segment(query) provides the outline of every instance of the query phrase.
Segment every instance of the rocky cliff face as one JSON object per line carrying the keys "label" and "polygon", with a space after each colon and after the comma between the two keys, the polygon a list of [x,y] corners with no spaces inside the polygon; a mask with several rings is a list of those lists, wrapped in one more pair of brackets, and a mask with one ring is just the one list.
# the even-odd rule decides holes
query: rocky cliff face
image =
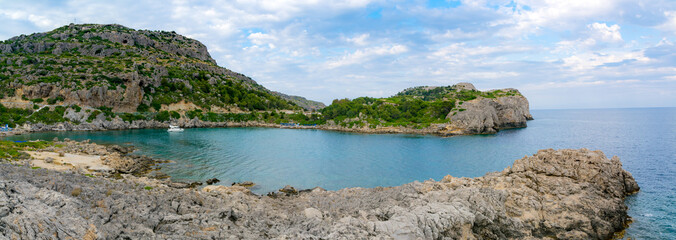
{"label": "rocky cliff face", "polygon": [[[495,133],[501,129],[518,128],[522,128],[527,126],[527,120],[534,120],[529,111],[529,104],[527,99],[520,94],[515,96],[507,96],[492,98],[479,98],[462,103],[459,107],[464,110],[450,112],[447,118],[451,120],[451,124],[454,128],[461,129],[462,134],[491,134]],[[505,89],[504,91],[518,91],[515,89]]]}
{"label": "rocky cliff face", "polygon": [[610,239],[614,233],[623,229],[628,219],[624,197],[640,189],[630,174],[623,169],[617,156],[608,160],[601,151],[577,150],[549,150],[515,161],[512,167],[477,178],[456,178],[449,176],[438,182],[432,181],[416,182],[396,187],[366,189],[352,188],[335,191],[325,191],[319,188],[298,192],[288,186],[283,193],[255,197],[242,187],[211,186],[201,191],[172,188],[146,181],[92,178],[72,173],[62,173],[40,169],[0,164],[0,236],[12,239],[49,239],[53,238],[100,239],[130,238],[134,239],[179,238],[211,239],[215,238],[278,239],[555,239]]}

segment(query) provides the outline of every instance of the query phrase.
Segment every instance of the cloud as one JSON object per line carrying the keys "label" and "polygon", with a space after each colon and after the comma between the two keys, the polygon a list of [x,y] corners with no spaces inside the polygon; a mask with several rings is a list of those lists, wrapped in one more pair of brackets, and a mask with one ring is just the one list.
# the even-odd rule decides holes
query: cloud
{"label": "cloud", "polygon": [[663,16],[667,19],[662,24],[658,26],[658,28],[669,32],[676,33],[676,11],[665,11]]}
{"label": "cloud", "polygon": [[356,50],[355,52],[345,55],[338,60],[332,61],[327,62],[326,67],[330,69],[339,67],[343,66],[356,64],[364,62],[380,56],[396,55],[404,53],[408,51],[408,49],[405,45],[395,44],[393,45],[385,46],[381,46]]}
{"label": "cloud", "polygon": [[582,37],[575,40],[565,40],[557,43],[557,51],[564,52],[574,52],[579,50],[592,49],[601,49],[613,45],[618,46],[624,43],[624,41],[620,32],[620,26],[616,24],[609,26],[605,23],[595,22],[587,25],[587,31],[579,33]]}
{"label": "cloud", "polygon": [[595,39],[606,42],[622,42],[623,40],[620,31],[620,26],[616,24],[610,26],[606,25],[608,24],[595,22],[591,24],[587,25],[587,28],[591,30],[591,34],[593,39]]}
{"label": "cloud", "polygon": [[[0,0],[0,21],[6,24],[0,30],[0,38],[45,31],[70,23],[76,17],[79,23],[118,23],[132,28],[173,31],[195,38],[205,44],[220,65],[252,77],[272,90],[299,95],[329,103],[335,98],[365,96],[390,96],[405,88],[417,85],[449,85],[461,81],[470,81],[482,89],[509,87],[523,88],[533,105],[538,107],[559,106],[563,99],[555,98],[556,88],[598,90],[592,97],[604,97],[611,106],[615,99],[618,105],[627,103],[603,92],[609,88],[633,87],[651,91],[674,88],[676,53],[676,2],[667,0],[637,1],[633,0],[567,1],[545,0],[467,0],[454,7],[429,8],[426,1],[339,0],[335,1],[303,0],[236,0],[190,1],[185,0],[157,1],[144,0],[96,1],[69,0],[59,1],[16,1]],[[646,93],[638,103],[660,102],[656,98],[666,95]]]}
{"label": "cloud", "polygon": [[581,23],[599,17],[608,17],[608,15],[614,14],[619,1],[605,0],[594,1],[582,0],[570,0],[566,1],[550,0],[524,0],[516,2],[516,7],[512,8],[505,7],[501,8],[501,12],[506,12],[511,14],[512,18],[508,21],[512,26],[502,30],[500,34],[504,36],[515,37],[520,37],[524,34],[537,33],[546,29],[561,30],[568,30],[580,28]]}
{"label": "cloud", "polygon": [[253,44],[258,45],[270,44],[276,40],[276,37],[272,36],[272,35],[259,32],[255,32],[257,33],[252,33],[247,37]]}
{"label": "cloud", "polygon": [[370,36],[370,34],[366,33],[362,34],[361,34],[352,38],[347,38],[346,41],[350,43],[354,44],[358,46],[364,46],[368,44],[367,40]]}
{"label": "cloud", "polygon": [[588,70],[610,63],[614,63],[626,61],[632,61],[646,62],[650,60],[642,54],[644,52],[620,52],[618,53],[603,54],[595,53],[584,53],[563,58],[563,62],[562,66],[569,69],[573,71],[577,71]]}

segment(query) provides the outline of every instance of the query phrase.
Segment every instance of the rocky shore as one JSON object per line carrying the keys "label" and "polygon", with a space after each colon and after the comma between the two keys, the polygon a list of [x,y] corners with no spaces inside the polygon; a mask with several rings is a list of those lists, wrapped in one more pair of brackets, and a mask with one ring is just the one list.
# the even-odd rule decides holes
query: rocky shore
{"label": "rocky shore", "polygon": [[268,196],[253,195],[243,186],[208,186],[201,189],[179,189],[164,181],[135,178],[90,177],[74,171],[56,171],[4,163],[0,165],[0,239],[185,239],[428,239],[607,239],[623,229],[629,220],[623,198],[640,190],[631,174],[624,170],[617,156],[609,159],[601,151],[548,149],[515,161],[511,167],[476,178],[458,178],[447,176],[440,181],[415,182],[396,187],[360,188],[349,188],[336,191],[326,191],[320,188],[299,191],[290,186]]}

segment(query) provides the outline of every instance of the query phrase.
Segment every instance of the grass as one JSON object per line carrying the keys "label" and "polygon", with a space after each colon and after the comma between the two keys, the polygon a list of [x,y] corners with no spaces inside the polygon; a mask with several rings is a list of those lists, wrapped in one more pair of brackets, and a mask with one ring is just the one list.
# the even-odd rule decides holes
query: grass
{"label": "grass", "polygon": [[22,151],[32,151],[45,148],[50,146],[54,146],[52,142],[44,141],[28,142],[24,142],[0,141],[0,160],[2,159],[10,161],[16,160],[27,159],[31,156],[26,153]]}

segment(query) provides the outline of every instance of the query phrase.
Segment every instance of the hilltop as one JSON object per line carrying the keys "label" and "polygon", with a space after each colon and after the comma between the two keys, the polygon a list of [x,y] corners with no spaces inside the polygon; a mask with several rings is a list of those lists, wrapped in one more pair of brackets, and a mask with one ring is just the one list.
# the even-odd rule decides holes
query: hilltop
{"label": "hilltop", "polygon": [[[34,108],[32,104],[68,107],[72,105],[106,113],[112,118],[114,114],[127,113],[134,114],[134,119],[149,119],[163,111],[181,109],[220,113],[283,110],[319,109],[324,105],[320,103],[271,91],[260,85],[250,78],[217,65],[203,44],[196,40],[172,32],[160,31],[136,30],[119,25],[71,24],[48,32],[23,35],[0,42],[0,99],[7,107]],[[50,111],[56,110],[50,106]]]}

